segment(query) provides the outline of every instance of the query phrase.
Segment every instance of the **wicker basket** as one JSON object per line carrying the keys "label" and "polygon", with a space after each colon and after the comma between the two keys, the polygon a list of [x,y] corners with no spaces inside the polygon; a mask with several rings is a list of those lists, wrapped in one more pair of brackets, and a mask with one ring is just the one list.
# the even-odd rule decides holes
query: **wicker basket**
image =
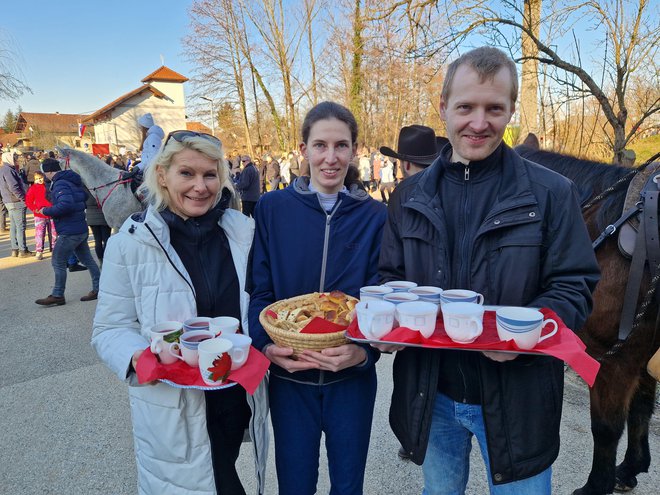
{"label": "wicker basket", "polygon": [[307,297],[307,295],[303,295],[276,302],[268,306],[262,310],[259,316],[259,320],[261,324],[274,343],[281,347],[291,347],[294,351],[294,356],[299,354],[304,350],[310,350],[319,351],[327,348],[339,346],[350,342],[345,336],[345,331],[320,334],[313,334],[301,333],[280,328],[270,324],[266,316],[266,312],[270,310],[277,313],[281,305],[294,303]]}

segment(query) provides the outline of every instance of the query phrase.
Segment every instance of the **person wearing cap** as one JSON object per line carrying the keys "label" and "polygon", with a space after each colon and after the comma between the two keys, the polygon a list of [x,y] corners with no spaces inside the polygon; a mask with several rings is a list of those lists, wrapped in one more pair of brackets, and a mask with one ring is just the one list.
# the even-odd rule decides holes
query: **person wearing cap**
{"label": "person wearing cap", "polygon": [[28,257],[36,255],[27,249],[26,230],[26,186],[16,169],[15,154],[14,152],[7,151],[2,154],[2,165],[0,168],[0,195],[4,204],[8,211],[8,215],[10,220],[10,239],[13,257]]}
{"label": "person wearing cap", "polygon": [[87,195],[80,176],[71,170],[61,170],[60,164],[56,159],[48,158],[42,164],[42,170],[44,174],[51,182],[50,200],[53,206],[40,208],[34,212],[53,218],[58,236],[52,256],[52,264],[55,276],[55,283],[51,294],[45,298],[36,300],[35,303],[43,306],[64,305],[66,301],[64,295],[67,276],[67,261],[71,254],[75,253],[79,260],[88,268],[92,281],[92,290],[79,300],[84,301],[96,300],[99,287],[100,271],[91,254],[88,244],[88,226],[86,221],[85,212]]}
{"label": "person wearing cap", "polygon": [[143,142],[141,150],[142,151],[140,163],[137,166],[140,171],[144,172],[160,149],[162,140],[165,136],[163,129],[159,126],[155,125],[153,117],[151,113],[147,113],[138,118],[137,123],[139,124],[142,135]]}
{"label": "person wearing cap", "polygon": [[385,146],[380,148],[381,154],[390,157],[395,158],[399,160],[399,167],[403,172],[404,178],[409,177],[423,170],[430,165],[439,155],[443,146],[449,141],[445,138],[436,136],[434,130],[429,127],[421,125],[412,125],[401,128],[398,139],[397,151]]}

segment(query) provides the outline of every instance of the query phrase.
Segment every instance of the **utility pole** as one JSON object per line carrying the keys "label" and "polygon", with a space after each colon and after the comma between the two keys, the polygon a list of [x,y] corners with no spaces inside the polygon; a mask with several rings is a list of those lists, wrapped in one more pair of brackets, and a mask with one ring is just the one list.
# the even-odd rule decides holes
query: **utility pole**
{"label": "utility pole", "polygon": [[215,118],[216,118],[214,110],[214,100],[211,98],[204,96],[200,96],[201,99],[205,100],[210,102],[211,110],[211,119],[212,135],[215,136]]}

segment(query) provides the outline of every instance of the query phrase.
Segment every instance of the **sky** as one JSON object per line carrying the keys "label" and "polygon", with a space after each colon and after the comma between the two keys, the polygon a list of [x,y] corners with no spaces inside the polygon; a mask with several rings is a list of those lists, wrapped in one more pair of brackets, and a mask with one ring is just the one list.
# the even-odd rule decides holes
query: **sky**
{"label": "sky", "polygon": [[[92,113],[129,91],[139,87],[142,79],[162,65],[161,55],[166,66],[187,77],[191,76],[192,65],[185,60],[182,38],[188,34],[189,18],[187,12],[193,0],[113,0],[104,2],[73,0],[32,0],[28,2],[4,1],[0,16],[0,48],[9,49],[25,83],[32,89],[33,94],[25,93],[17,102],[0,98],[0,120],[10,108],[15,113],[19,104],[24,112],[84,114]],[[190,82],[183,86],[190,92]]]}

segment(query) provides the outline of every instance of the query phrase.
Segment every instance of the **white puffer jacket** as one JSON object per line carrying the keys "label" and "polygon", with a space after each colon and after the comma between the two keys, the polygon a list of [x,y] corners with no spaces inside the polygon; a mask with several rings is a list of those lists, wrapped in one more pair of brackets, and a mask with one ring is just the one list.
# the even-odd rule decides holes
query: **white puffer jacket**
{"label": "white puffer jacket", "polygon": [[[105,251],[98,304],[94,321],[92,344],[102,360],[122,380],[128,382],[138,474],[138,490],[139,494],[210,495],[215,493],[209,438],[207,434],[204,395],[202,391],[191,389],[178,389],[162,383],[140,386],[134,372],[128,373],[133,352],[149,347],[149,328],[160,321],[174,320],[179,321],[196,316],[196,305],[189,277],[179,257],[170,244],[169,229],[159,213],[149,207],[143,219],[128,218],[117,234],[112,236]],[[249,335],[247,314],[249,295],[244,291],[249,250],[254,232],[254,221],[235,210],[226,210],[218,223],[227,235],[241,290],[240,302],[243,331]],[[259,493],[263,493],[268,443],[268,410],[266,378],[253,396],[247,395],[252,414],[249,428],[254,454]]]}

